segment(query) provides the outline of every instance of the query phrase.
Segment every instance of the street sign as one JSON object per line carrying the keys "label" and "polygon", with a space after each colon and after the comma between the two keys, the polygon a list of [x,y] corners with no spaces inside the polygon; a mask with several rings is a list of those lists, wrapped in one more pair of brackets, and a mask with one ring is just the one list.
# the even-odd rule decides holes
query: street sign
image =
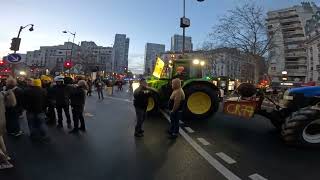
{"label": "street sign", "polygon": [[18,54],[10,54],[9,56],[8,54],[7,60],[11,63],[19,63],[21,60],[21,56]]}

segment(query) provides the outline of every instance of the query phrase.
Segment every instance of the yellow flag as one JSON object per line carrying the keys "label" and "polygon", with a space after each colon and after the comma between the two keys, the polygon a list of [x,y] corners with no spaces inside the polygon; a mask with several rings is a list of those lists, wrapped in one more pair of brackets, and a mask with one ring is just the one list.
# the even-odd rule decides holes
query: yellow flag
{"label": "yellow flag", "polygon": [[158,57],[156,63],[154,70],[153,75],[154,76],[158,78],[160,78],[165,64],[163,60],[160,60],[162,59]]}

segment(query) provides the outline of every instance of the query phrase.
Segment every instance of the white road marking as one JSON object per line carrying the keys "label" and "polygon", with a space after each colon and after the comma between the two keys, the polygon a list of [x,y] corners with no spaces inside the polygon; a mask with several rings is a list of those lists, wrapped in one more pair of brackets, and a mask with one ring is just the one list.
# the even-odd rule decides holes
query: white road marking
{"label": "white road marking", "polygon": [[194,133],[195,131],[189,127],[185,127],[186,131],[189,133]]}
{"label": "white road marking", "polygon": [[93,114],[86,112],[88,113],[84,113],[85,116],[91,117],[95,116]]}
{"label": "white road marking", "polygon": [[132,100],[128,99],[121,98],[111,97],[105,97],[107,98],[115,100],[123,101],[127,102],[131,102],[129,103],[134,102]]}
{"label": "white road marking", "polygon": [[206,146],[211,144],[203,138],[197,138],[198,141],[202,143],[202,144]]}
{"label": "white road marking", "polygon": [[267,180],[269,179],[265,178],[258,174],[253,174],[249,176],[250,179],[255,180]]}
{"label": "white road marking", "polygon": [[[200,154],[203,158],[207,160],[209,164],[210,164],[225,177],[229,180],[241,180],[241,178],[240,178],[224,166],[216,159],[214,158],[207,152],[188,135],[183,129],[180,129],[179,132],[182,137]],[[168,115],[162,110],[160,110],[167,120],[170,121],[170,119]]]}
{"label": "white road marking", "polygon": [[230,164],[232,164],[236,163],[236,161],[224,153],[222,152],[218,153],[215,154],[227,163]]}

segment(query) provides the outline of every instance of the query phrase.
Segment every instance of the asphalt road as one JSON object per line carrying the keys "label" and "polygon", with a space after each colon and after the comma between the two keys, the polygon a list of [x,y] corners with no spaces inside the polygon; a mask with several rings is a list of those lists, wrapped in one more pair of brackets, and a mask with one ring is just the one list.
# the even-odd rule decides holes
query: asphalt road
{"label": "asphalt road", "polygon": [[166,133],[168,122],[165,115],[160,114],[149,118],[145,123],[145,137],[138,139],[133,137],[135,120],[135,116],[130,93],[125,91],[114,93],[113,97],[108,97],[103,101],[99,101],[96,96],[87,98],[86,117],[88,132],[77,135],[69,135],[67,129],[61,130],[51,127],[49,129],[52,140],[51,144],[44,144],[32,143],[26,135],[18,139],[10,137],[6,138],[7,145],[13,159],[14,169],[4,171],[0,171],[0,180],[34,180],[47,179],[51,180],[61,179],[65,180],[80,179],[199,179],[251,179],[300,180],[311,180],[320,179],[319,165],[320,159],[319,150],[292,148],[288,147],[283,144],[269,121],[259,116],[249,120],[241,119],[226,115],[220,112],[210,119],[205,121],[197,122],[192,121],[184,122],[178,139],[174,141],[168,139]]}

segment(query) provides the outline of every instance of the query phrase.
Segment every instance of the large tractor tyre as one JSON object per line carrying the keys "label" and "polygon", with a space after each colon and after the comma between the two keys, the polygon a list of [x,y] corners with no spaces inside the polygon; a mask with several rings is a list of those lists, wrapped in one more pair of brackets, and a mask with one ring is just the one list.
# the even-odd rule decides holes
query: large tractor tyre
{"label": "large tractor tyre", "polygon": [[275,128],[279,131],[281,131],[282,127],[282,126],[285,122],[285,120],[287,117],[286,113],[283,111],[275,111],[277,110],[270,112],[270,114],[268,118],[270,119],[270,121]]}
{"label": "large tractor tyre", "polygon": [[286,144],[296,146],[305,146],[320,147],[320,110],[310,107],[305,107],[307,108],[303,108],[296,112],[292,113],[292,115],[286,119],[286,120],[282,127],[281,135]]}
{"label": "large tractor tyre", "polygon": [[217,111],[219,107],[219,102],[218,93],[214,90],[208,86],[204,84],[195,84],[197,85],[192,85],[187,87],[184,89],[186,97],[185,109],[184,114],[184,118],[187,119],[192,120],[207,119]]}
{"label": "large tractor tyre", "polygon": [[158,113],[159,107],[159,100],[158,95],[154,92],[153,91],[149,97],[148,96],[148,101],[147,112],[149,115],[153,115]]}

